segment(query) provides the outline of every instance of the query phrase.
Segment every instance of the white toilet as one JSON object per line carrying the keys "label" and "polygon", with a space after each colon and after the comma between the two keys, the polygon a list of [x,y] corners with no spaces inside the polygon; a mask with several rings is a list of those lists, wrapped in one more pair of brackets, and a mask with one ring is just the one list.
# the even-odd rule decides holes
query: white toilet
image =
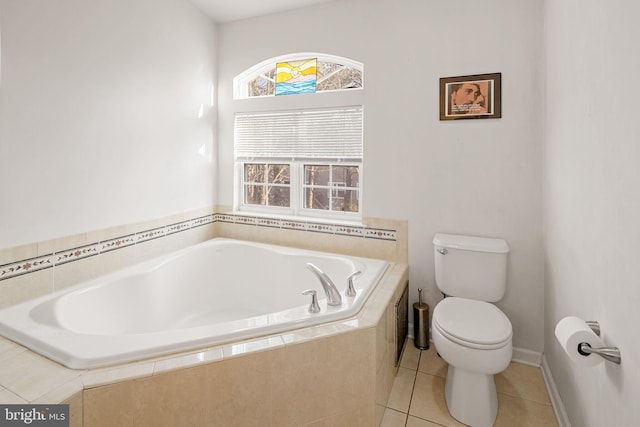
{"label": "white toilet", "polygon": [[474,427],[488,427],[493,425],[498,411],[497,395],[493,375],[506,369],[512,357],[512,326],[506,315],[492,303],[500,300],[504,295],[506,287],[507,256],[509,248],[505,240],[437,233],[433,238],[434,250],[436,285],[447,297],[436,305],[432,318],[432,334],[435,347],[440,356],[449,364],[445,388],[445,398],[450,414],[461,422]]}

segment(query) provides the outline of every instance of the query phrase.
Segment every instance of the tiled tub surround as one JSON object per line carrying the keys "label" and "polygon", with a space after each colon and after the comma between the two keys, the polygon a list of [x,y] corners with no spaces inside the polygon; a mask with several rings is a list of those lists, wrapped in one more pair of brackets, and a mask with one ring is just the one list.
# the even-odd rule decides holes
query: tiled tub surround
{"label": "tiled tub surround", "polygon": [[[83,371],[67,369],[5,339],[0,339],[0,403],[70,403],[73,426],[128,425],[178,425],[187,417],[193,417],[195,425],[207,425],[197,420],[212,420],[213,425],[254,425],[254,412],[262,425],[378,425],[395,376],[394,357],[394,304],[407,279],[407,236],[406,221],[366,219],[367,227],[349,227],[215,213],[225,209],[214,209],[209,212],[201,211],[148,223],[122,227],[0,251],[0,264],[4,268],[48,254],[53,255],[152,230],[164,229],[160,237],[96,254],[36,271],[0,280],[0,302],[5,306],[56,290],[154,256],[218,236],[385,259],[393,263],[361,312],[351,319],[270,336],[247,342],[236,343],[108,368]],[[211,221],[201,225],[186,227],[175,233],[167,233],[174,226],[210,216]]]}
{"label": "tiled tub surround", "polygon": [[392,264],[360,313],[349,319],[263,337],[253,340],[208,348],[106,368],[90,370],[71,370],[4,339],[0,339],[0,401],[7,403],[46,403],[65,402],[71,405],[72,425],[89,427],[104,426],[248,425],[275,426],[323,425],[340,426],[379,426],[396,372],[395,366],[394,307],[408,277],[407,264]]}
{"label": "tiled tub surround", "polygon": [[183,214],[143,223],[116,227],[12,248],[0,249],[0,308],[28,300],[134,264],[144,260],[216,237],[225,237],[321,251],[407,263],[407,232],[406,221],[366,218],[367,226],[350,226],[300,220],[289,220],[224,213],[215,213],[228,208],[218,207]]}

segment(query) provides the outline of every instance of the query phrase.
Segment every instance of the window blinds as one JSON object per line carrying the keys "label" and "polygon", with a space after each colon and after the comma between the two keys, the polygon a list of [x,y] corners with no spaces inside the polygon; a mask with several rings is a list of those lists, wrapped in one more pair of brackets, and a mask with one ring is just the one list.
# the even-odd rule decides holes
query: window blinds
{"label": "window blinds", "polygon": [[256,158],[289,160],[320,159],[338,161],[361,161],[363,154],[363,111],[362,106],[329,109],[250,113],[238,113],[235,118],[235,160],[251,160]]}

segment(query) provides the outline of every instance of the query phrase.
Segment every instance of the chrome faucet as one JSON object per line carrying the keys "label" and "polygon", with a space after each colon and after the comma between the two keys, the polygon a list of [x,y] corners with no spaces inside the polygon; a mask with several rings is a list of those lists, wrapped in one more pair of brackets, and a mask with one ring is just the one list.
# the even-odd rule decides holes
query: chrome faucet
{"label": "chrome faucet", "polygon": [[358,294],[357,293],[355,289],[353,281],[355,276],[361,274],[362,272],[358,270],[354,272],[348,276],[348,285],[346,290],[345,291],[345,295],[348,297],[354,297]]}
{"label": "chrome faucet", "polygon": [[327,298],[327,304],[330,306],[340,306],[342,303],[342,298],[338,290],[330,278],[320,269],[312,263],[306,263],[306,267],[316,275],[320,282],[326,294]]}

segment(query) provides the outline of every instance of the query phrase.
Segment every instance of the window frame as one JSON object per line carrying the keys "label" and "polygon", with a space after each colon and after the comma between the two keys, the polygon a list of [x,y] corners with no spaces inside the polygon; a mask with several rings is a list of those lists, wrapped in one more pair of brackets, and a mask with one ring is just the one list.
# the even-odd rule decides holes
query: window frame
{"label": "window frame", "polygon": [[[277,217],[285,219],[292,217],[312,221],[357,224],[362,224],[364,200],[364,107],[361,102],[344,104],[340,99],[360,100],[364,89],[364,64],[348,58],[322,53],[297,52],[267,59],[245,70],[233,79],[233,99],[242,101],[237,105],[243,105],[249,99],[264,99],[254,104],[247,104],[243,111],[236,110],[236,121],[234,125],[234,194],[233,209],[244,214],[252,214]],[[357,203],[357,212],[333,210],[334,194],[341,189],[332,184],[328,188],[328,209],[304,208],[305,198],[305,165],[353,166],[358,168],[358,187],[348,187],[356,195],[350,194],[350,208]],[[329,65],[320,74],[319,80],[329,83],[322,86],[330,89],[318,91],[314,93],[333,93],[327,97],[314,99],[275,95],[275,82],[270,73],[275,70],[278,63],[297,61],[312,58]],[[246,203],[245,164],[288,164],[290,173],[289,207],[268,206],[268,199],[264,205]],[[273,94],[250,85],[261,76],[266,76],[269,89],[274,83]],[[343,110],[338,116],[332,116],[332,110]],[[266,109],[260,111],[254,106],[267,105]],[[319,205],[326,203],[324,191]],[[277,106],[288,106],[294,108],[281,110]],[[252,201],[260,203],[263,199],[254,197]],[[267,116],[274,116],[271,121]]]}
{"label": "window frame", "polygon": [[[271,205],[269,202],[269,188],[289,188],[289,201],[290,203],[291,187],[291,168],[289,163],[285,162],[245,162],[243,168],[242,187],[242,198],[247,206],[264,206],[268,208],[273,207],[278,207],[278,205]],[[273,166],[287,166],[289,169],[289,182],[287,183],[270,182],[269,178],[270,174],[270,168]],[[250,203],[246,203],[248,198],[247,195],[248,190],[250,186],[258,187],[262,187],[265,194],[265,205]],[[262,181],[247,181],[246,165],[255,165],[264,165],[264,174]]]}
{"label": "window frame", "polygon": [[[306,211],[313,212],[314,216],[318,212],[324,212],[332,216],[347,214],[357,214],[361,212],[361,208],[360,197],[362,193],[361,186],[361,180],[362,162],[320,162],[310,161],[301,163],[300,173],[302,174],[300,182],[300,211]],[[334,198],[333,191],[354,191],[357,193],[358,207],[358,211],[338,211],[333,209],[333,204]],[[358,167],[358,187],[339,187],[335,185],[334,177],[334,167]],[[305,207],[306,201],[306,188],[324,189],[328,190],[329,204],[329,209],[321,209]],[[328,185],[310,185],[306,183],[306,166],[328,166],[329,170]]]}
{"label": "window frame", "polygon": [[361,72],[361,87],[355,88],[348,88],[319,91],[315,93],[331,93],[347,91],[355,91],[364,89],[364,64],[360,62],[347,58],[329,54],[306,52],[300,52],[280,56],[267,59],[247,69],[236,76],[233,80],[233,99],[237,100],[276,97],[275,93],[266,95],[248,96],[248,83],[261,75],[265,75],[274,68],[278,62],[286,62],[310,58],[317,58],[319,62],[334,63],[357,69]]}
{"label": "window frame", "polygon": [[[236,161],[237,174],[236,172],[235,210],[244,213],[250,213],[288,217],[300,217],[311,219],[339,220],[349,222],[362,222],[363,190],[363,163],[351,161],[336,161],[321,159],[306,159],[283,161],[270,158],[256,158],[249,160],[240,160]],[[357,191],[358,197],[358,212],[317,209],[304,207],[305,196],[304,192],[309,186],[305,184],[305,173],[304,169],[306,165],[349,166],[358,167],[358,187],[347,187],[351,191]],[[290,206],[286,207],[250,204],[246,203],[245,196],[245,168],[245,164],[289,164],[290,169]],[[315,186],[319,188],[326,187],[332,192],[334,188],[330,186]]]}

